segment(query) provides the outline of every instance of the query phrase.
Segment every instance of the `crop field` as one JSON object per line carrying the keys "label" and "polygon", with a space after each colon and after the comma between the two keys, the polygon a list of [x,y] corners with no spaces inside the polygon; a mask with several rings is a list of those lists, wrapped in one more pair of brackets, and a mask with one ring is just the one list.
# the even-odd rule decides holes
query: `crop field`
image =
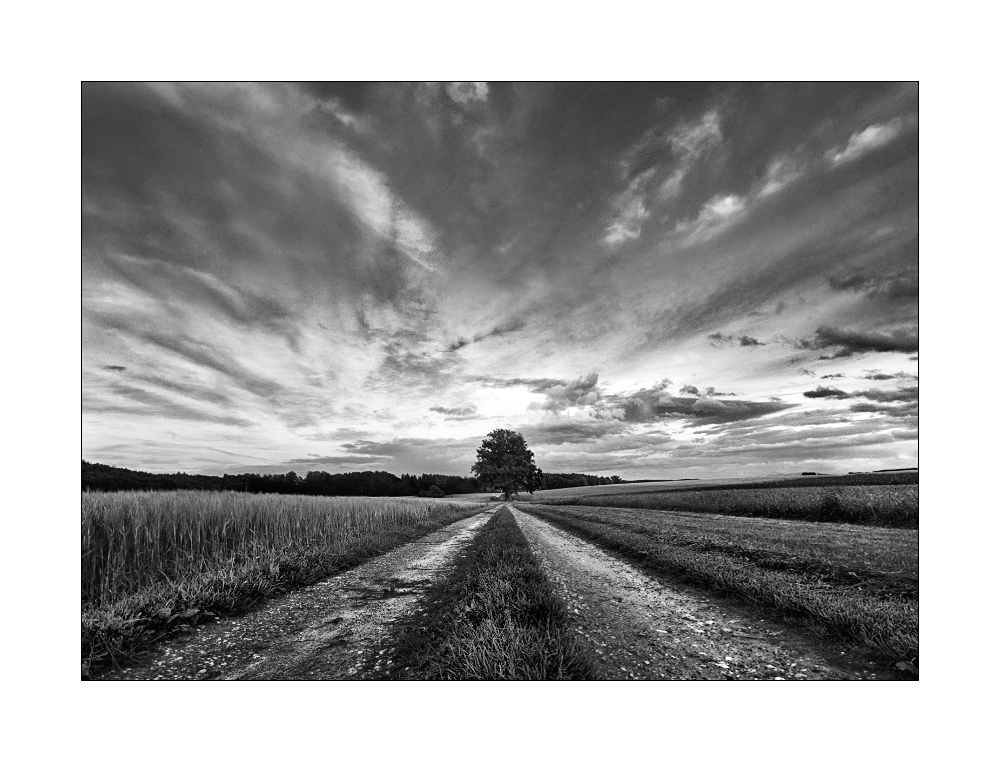
{"label": "crop field", "polygon": [[320,497],[219,492],[156,492],[82,493],[82,647],[84,660],[107,660],[147,644],[178,628],[186,628],[210,615],[239,613],[263,599],[310,583],[482,510],[482,504],[411,498]]}
{"label": "crop field", "polygon": [[[181,676],[330,676],[347,679],[617,679],[896,679],[917,675],[919,570],[916,484],[761,486],[761,482],[720,481],[694,489],[648,484],[583,488],[574,503],[545,491],[508,505],[485,493],[454,499],[326,497],[203,491],[84,493],[82,516],[82,655],[85,677],[153,675],[137,679],[188,679]],[[775,627],[814,645],[794,653]],[[840,653],[825,662],[821,650]]]}
{"label": "crop field", "polygon": [[673,512],[616,507],[539,505],[522,503],[521,509],[615,553],[649,572],[665,574],[741,600],[768,615],[793,618],[827,637],[858,645],[885,661],[906,661],[918,657],[918,533],[913,530]]}
{"label": "crop field", "polygon": [[919,473],[916,469],[894,472],[874,472],[833,475],[822,474],[806,475],[800,473],[775,475],[767,477],[731,477],[715,479],[684,479],[661,481],[637,482],[546,490],[535,493],[535,498],[555,499],[589,497],[599,497],[668,492],[686,492],[743,489],[900,485],[918,485]]}
{"label": "crop field", "polygon": [[627,494],[611,494],[591,497],[582,492],[580,497],[551,498],[540,492],[537,501],[552,504],[559,504],[622,507],[666,511],[678,511],[780,519],[867,524],[889,527],[916,528],[919,522],[918,485],[869,485],[864,486],[752,488],[654,492],[644,491]]}

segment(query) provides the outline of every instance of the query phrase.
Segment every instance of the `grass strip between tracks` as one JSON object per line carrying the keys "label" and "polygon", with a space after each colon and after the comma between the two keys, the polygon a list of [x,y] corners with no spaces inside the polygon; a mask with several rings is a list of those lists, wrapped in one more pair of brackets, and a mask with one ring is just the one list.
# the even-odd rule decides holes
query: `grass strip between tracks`
{"label": "grass strip between tracks", "polygon": [[453,571],[430,589],[421,610],[401,622],[391,656],[392,666],[384,675],[393,679],[525,680],[594,679],[593,665],[570,631],[567,609],[548,581],[508,508],[501,507],[457,559]]}
{"label": "grass strip between tracks", "polygon": [[246,555],[223,559],[205,558],[203,570],[194,569],[175,579],[167,579],[102,603],[84,602],[82,609],[81,640],[84,679],[121,664],[158,641],[188,631],[197,624],[213,617],[243,614],[263,601],[314,583],[484,510],[480,503],[443,502],[426,511],[399,511],[386,517],[379,525],[353,527],[340,538],[316,538],[305,535],[280,547],[258,549]]}
{"label": "grass strip between tracks", "polygon": [[679,579],[747,601],[765,613],[775,614],[802,622],[823,635],[860,646],[888,664],[916,660],[918,653],[918,613],[915,532],[900,530],[709,516],[622,508],[518,504],[521,510],[617,553],[649,571],[673,575]]}

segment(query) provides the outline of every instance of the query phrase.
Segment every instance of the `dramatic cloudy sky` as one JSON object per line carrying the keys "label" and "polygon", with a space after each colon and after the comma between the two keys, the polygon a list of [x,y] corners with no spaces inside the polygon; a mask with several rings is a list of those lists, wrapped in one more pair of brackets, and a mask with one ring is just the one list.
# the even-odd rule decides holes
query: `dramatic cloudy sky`
{"label": "dramatic cloudy sky", "polygon": [[917,466],[918,102],[916,85],[577,85],[454,83],[401,85],[86,85],[82,97],[83,265],[83,458],[151,471],[384,471],[467,474],[483,437],[497,426],[522,431],[542,469],[656,479]]}

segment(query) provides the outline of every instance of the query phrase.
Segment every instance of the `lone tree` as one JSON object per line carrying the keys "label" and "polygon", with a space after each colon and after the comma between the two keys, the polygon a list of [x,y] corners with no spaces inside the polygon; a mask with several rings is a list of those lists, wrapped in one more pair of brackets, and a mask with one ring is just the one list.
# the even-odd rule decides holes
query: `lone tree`
{"label": "lone tree", "polygon": [[522,435],[512,430],[496,429],[489,434],[477,451],[477,461],[470,470],[489,489],[498,489],[504,492],[504,500],[509,500],[511,495],[523,490],[532,493],[540,483],[541,471],[535,465],[533,452],[528,449]]}

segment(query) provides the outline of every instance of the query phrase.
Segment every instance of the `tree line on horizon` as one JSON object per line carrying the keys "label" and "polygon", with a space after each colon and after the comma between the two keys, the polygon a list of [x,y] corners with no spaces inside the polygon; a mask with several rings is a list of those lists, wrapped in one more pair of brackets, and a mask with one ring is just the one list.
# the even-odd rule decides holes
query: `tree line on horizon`
{"label": "tree line on horizon", "polygon": [[[303,477],[292,471],[285,474],[259,474],[251,473],[217,476],[181,473],[159,474],[82,461],[82,490],[87,491],[162,491],[193,490],[337,496],[367,496],[378,497],[401,496],[440,497],[455,494],[465,494],[489,491],[478,478],[436,474],[404,474],[400,476],[384,471],[367,471],[331,474],[324,471],[310,471]],[[585,474],[540,473],[538,490],[623,483],[619,476],[603,477]]]}

